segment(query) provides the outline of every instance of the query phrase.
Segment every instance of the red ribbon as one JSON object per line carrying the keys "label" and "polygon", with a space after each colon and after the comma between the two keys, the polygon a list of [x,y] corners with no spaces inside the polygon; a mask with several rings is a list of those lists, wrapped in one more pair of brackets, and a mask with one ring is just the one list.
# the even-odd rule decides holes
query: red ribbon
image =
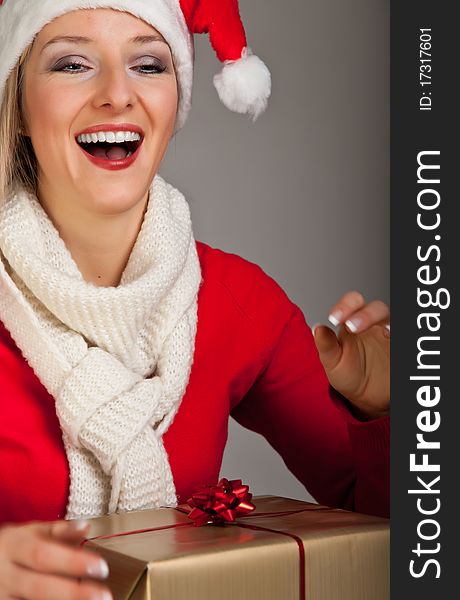
{"label": "red ribbon", "polygon": [[249,486],[243,485],[241,479],[235,480],[229,480],[223,477],[216,485],[201,485],[198,490],[186,501],[192,509],[188,516],[194,521],[194,526],[201,526],[207,524],[223,525],[225,523],[231,523],[235,521],[237,517],[245,516],[255,510],[255,505],[251,502],[252,494],[248,492]]}

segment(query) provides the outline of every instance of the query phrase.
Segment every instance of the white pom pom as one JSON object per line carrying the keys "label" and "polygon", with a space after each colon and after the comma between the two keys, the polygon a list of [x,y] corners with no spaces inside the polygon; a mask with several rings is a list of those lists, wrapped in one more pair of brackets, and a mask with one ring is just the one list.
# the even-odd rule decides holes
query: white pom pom
{"label": "white pom pom", "polygon": [[265,109],[271,92],[271,79],[270,72],[262,60],[252,53],[250,47],[243,49],[242,57],[235,61],[225,61],[222,72],[214,76],[214,85],[223,104],[232,111],[249,114],[254,122]]}

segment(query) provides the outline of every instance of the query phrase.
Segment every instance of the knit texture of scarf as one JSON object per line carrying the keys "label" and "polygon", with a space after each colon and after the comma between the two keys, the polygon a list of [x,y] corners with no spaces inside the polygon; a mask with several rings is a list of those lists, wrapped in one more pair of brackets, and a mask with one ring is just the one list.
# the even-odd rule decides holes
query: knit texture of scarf
{"label": "knit texture of scarf", "polygon": [[202,276],[192,229],[189,206],[182,194],[157,175],[152,182],[144,220],[118,287],[100,287],[85,281],[64,242],[36,197],[20,188],[0,205],[0,318],[36,375],[54,399],[70,470],[70,486],[66,519],[93,517],[109,513],[177,505],[176,491],[168,458],[162,439],[177,412],[188,382],[193,358],[197,323],[197,298]]}

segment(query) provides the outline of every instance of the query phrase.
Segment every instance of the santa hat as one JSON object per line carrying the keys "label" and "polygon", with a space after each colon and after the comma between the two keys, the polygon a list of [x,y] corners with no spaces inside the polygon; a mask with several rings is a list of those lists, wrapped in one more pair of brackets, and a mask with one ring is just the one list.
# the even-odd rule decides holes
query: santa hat
{"label": "santa hat", "polygon": [[194,45],[193,47],[193,33],[209,33],[211,43],[220,61],[224,63],[222,71],[214,77],[214,84],[221,100],[229,110],[248,114],[255,120],[266,107],[271,88],[270,73],[265,65],[251,50],[247,45],[245,33],[239,12],[238,0],[0,0],[0,106],[2,101],[6,82],[22,53],[44,26],[57,17],[74,10],[96,8],[108,8],[128,12],[150,24],[161,33],[171,48],[179,89],[179,103],[176,130],[182,127],[190,110],[193,74]]}

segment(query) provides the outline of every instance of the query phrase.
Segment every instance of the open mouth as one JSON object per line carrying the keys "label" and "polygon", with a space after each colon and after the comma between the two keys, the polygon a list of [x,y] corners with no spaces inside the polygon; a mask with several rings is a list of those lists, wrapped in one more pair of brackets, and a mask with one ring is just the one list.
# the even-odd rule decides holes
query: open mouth
{"label": "open mouth", "polygon": [[141,140],[117,142],[103,142],[99,141],[95,142],[89,142],[77,141],[80,147],[87,153],[94,157],[113,161],[126,159],[135,153],[142,143],[142,138]]}

